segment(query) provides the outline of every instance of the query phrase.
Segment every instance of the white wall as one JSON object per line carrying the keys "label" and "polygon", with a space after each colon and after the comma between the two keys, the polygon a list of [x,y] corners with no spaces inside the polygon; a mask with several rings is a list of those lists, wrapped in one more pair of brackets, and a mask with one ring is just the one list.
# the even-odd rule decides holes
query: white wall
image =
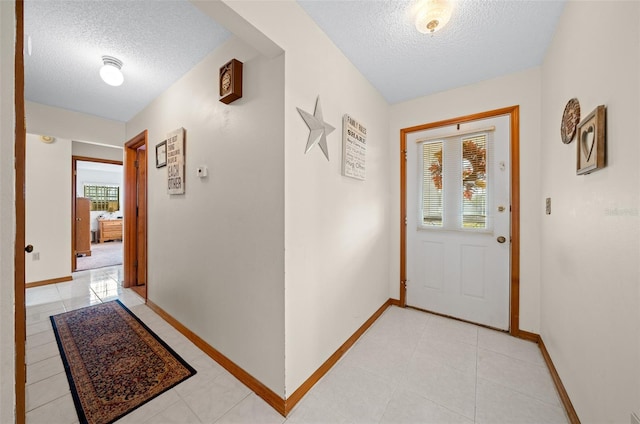
{"label": "white wall", "polygon": [[[389,258],[397,254],[389,250],[389,165],[388,142],[388,126],[389,108],[386,102],[294,1],[264,2],[238,2],[228,1],[227,5],[285,50],[285,227],[286,395],[290,395],[389,298]],[[366,182],[341,176],[342,118],[347,112],[367,127]],[[337,128],[328,137],[329,163],[317,147],[304,155],[309,130],[297,112],[296,107],[312,113],[319,94],[325,121]]]}
{"label": "white wall", "polygon": [[[148,128],[148,298],[159,306],[280,396],[284,395],[284,183],[283,100],[284,58],[266,59],[238,39],[231,39],[201,62],[126,125],[128,139]],[[155,169],[155,147],[170,132],[182,126],[186,129],[186,194],[169,196],[166,191],[166,168]],[[217,78],[219,68],[232,58],[244,62],[243,97],[227,106],[219,101]],[[203,179],[196,178],[196,166],[208,166],[209,176]]]}
{"label": "white wall", "polygon": [[[640,2],[568,2],[542,68],[542,197],[552,197],[552,215],[542,217],[542,249],[541,334],[582,423],[629,422],[629,413],[640,409],[640,351],[638,345],[640,330],[638,289],[640,278],[638,263],[640,256],[639,190],[640,174],[638,170],[639,148],[637,130],[640,113],[640,53],[639,32]],[[561,143],[559,135],[560,119],[567,101],[573,97],[579,98],[583,118],[599,104],[607,105],[607,168],[585,176],[576,176],[576,142],[566,145]],[[597,32],[591,27],[597,21]]]}
{"label": "white wall", "polygon": [[14,62],[15,40],[15,1],[1,1],[0,6],[0,140],[0,206],[0,275],[0,379],[3,383],[0,387],[0,423],[14,423],[15,415],[15,381],[14,284],[15,205],[14,141],[15,114],[14,101]]}
{"label": "white wall", "polygon": [[86,114],[27,101],[25,103],[28,133],[54,136],[72,140],[87,141],[122,147],[125,141],[125,124],[122,122],[110,120]]}
{"label": "white wall", "polygon": [[75,141],[72,142],[72,155],[77,156],[95,158],[112,160],[117,161],[123,161],[124,150],[122,149],[123,139],[119,147],[104,146],[85,142]]}
{"label": "white wall", "polygon": [[389,291],[391,296],[397,298],[399,294],[399,260],[400,242],[399,238],[400,206],[400,129],[515,105],[520,105],[520,192],[521,196],[520,209],[520,329],[538,333],[540,322],[540,237],[539,233],[541,204],[540,193],[540,68],[535,68],[525,71],[401,103],[392,106],[388,154],[391,158],[391,206],[390,223],[392,230],[390,281]]}
{"label": "white wall", "polygon": [[[71,272],[71,141],[60,138],[49,144],[41,142],[38,135],[27,134],[26,143],[26,242],[34,246],[33,252],[26,255],[26,283],[35,282],[69,276]],[[36,253],[40,256],[40,260],[33,260]]]}

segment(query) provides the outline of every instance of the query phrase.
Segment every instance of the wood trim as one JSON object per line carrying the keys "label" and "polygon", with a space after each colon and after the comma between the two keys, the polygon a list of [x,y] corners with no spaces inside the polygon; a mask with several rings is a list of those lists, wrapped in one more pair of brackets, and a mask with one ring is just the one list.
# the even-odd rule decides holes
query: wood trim
{"label": "wood trim", "polygon": [[406,231],[405,218],[407,214],[406,177],[406,151],[407,137],[410,133],[446,126],[465,123],[505,115],[510,115],[511,146],[510,144],[511,164],[511,240],[510,259],[511,265],[510,286],[510,334],[517,336],[519,332],[519,308],[520,268],[520,183],[519,146],[520,142],[519,133],[519,105],[503,108],[406,128],[400,129],[400,157],[401,161],[400,174],[400,224],[401,228],[400,241],[400,303],[402,307],[406,306]]}
{"label": "wood trim", "polygon": [[305,382],[286,399],[285,404],[285,417],[302,398],[339,360],[353,345],[364,333],[382,314],[389,306],[395,303],[392,299],[388,299],[359,329],[332,354]]}
{"label": "wood trim", "polygon": [[574,408],[567,392],[553,363],[551,358],[541,337],[540,336],[538,344],[544,359],[548,368],[568,417],[571,424],[580,424],[579,418]]}
{"label": "wood trim", "polygon": [[413,306],[405,306],[407,308],[434,315],[461,322],[474,325],[480,327],[507,334],[509,334],[508,331],[482,324],[467,320],[453,316],[421,308]]}
{"label": "wood trim", "polygon": [[258,380],[210,345],[153,302],[147,298],[147,305],[155,312],[203,351],[269,404],[279,413],[285,417],[314,385],[324,376],[382,314],[391,305],[398,305],[399,301],[390,298],[345,342],[287,399],[282,398]]}
{"label": "wood trim", "polygon": [[76,218],[77,211],[76,207],[77,187],[77,162],[74,156],[72,156],[71,193],[71,262],[71,272],[75,272],[77,269],[76,242]]}
{"label": "wood trim", "polygon": [[75,241],[76,239],[76,204],[75,200],[77,196],[77,162],[80,161],[102,163],[118,165],[123,165],[122,161],[81,156],[74,156],[72,158],[72,166],[71,209],[72,212],[71,217],[72,222],[71,225],[72,230],[71,239],[71,271],[74,272],[77,270],[77,262]]}
{"label": "wood trim", "polygon": [[15,314],[14,318],[15,334],[15,421],[18,424],[24,424],[26,420],[26,317],[25,290],[25,194],[24,190],[26,159],[26,125],[24,91],[24,5],[23,0],[16,0],[15,7],[16,29],[14,74],[15,140],[15,209],[16,229],[14,251],[14,278]]}
{"label": "wood trim", "polygon": [[[125,143],[124,156],[124,212],[123,247],[123,274],[124,276],[123,287],[128,288],[137,285],[137,273],[134,264],[137,259],[138,239],[137,229],[135,223],[137,201],[136,176],[135,162],[137,158],[137,149],[144,146],[147,151],[147,130],[144,130],[127,142]],[[143,240],[145,253],[146,251],[146,234]],[[145,191],[147,184],[146,179],[143,183]]]}
{"label": "wood trim", "polygon": [[64,282],[73,280],[73,278],[70,274],[69,276],[60,277],[51,279],[43,280],[27,283],[25,284],[25,288],[31,288],[36,287]]}
{"label": "wood trim", "polygon": [[399,303],[401,307],[406,307],[406,283],[407,279],[406,274],[406,251],[407,231],[406,227],[407,211],[406,175],[407,159],[407,142],[406,140],[408,132],[404,128],[400,132],[400,160],[401,188],[400,195],[401,199],[400,204],[400,296]]}
{"label": "wood trim", "polygon": [[396,299],[394,299],[390,298],[389,301],[390,306],[396,306],[400,307],[401,305],[401,304],[400,300]]}
{"label": "wood trim", "polygon": [[81,156],[74,156],[76,155],[72,156],[72,160],[77,161],[81,161],[92,162],[110,164],[119,165],[123,165],[123,161],[114,160],[91,157]]}
{"label": "wood trim", "polygon": [[540,341],[540,337],[538,334],[522,330],[519,330],[517,334],[512,334],[512,335],[521,339],[530,341],[535,343],[539,343]]}
{"label": "wood trim", "polygon": [[520,159],[519,148],[520,144],[519,131],[519,106],[514,106],[510,113],[511,119],[511,159],[511,224],[511,298],[510,303],[511,307],[510,318],[510,333],[517,336],[521,331],[519,327],[520,299]]}
{"label": "wood trim", "polygon": [[210,345],[149,299],[147,299],[147,305],[155,312],[192,342],[200,349],[213,359],[264,400],[283,416],[286,416],[285,404],[285,400],[228,358]]}

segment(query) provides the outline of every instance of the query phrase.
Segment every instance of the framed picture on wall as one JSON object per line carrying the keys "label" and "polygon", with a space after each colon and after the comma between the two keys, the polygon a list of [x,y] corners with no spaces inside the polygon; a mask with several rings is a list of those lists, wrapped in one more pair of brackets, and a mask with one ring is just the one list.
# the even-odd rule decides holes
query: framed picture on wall
{"label": "framed picture on wall", "polygon": [[161,168],[167,165],[166,139],[160,143],[156,145],[156,168]]}
{"label": "framed picture on wall", "polygon": [[577,175],[588,174],[605,166],[606,132],[606,109],[604,105],[600,105],[580,122],[577,127]]}

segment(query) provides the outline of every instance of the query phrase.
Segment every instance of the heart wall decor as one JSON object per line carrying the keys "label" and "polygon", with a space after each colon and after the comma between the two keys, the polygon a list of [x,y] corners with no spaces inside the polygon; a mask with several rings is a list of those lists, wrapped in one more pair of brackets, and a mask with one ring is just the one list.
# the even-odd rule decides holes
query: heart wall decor
{"label": "heart wall decor", "polygon": [[595,139],[595,127],[592,125],[590,125],[587,130],[582,133],[581,141],[583,145],[582,144],[582,149],[584,157],[587,162],[590,160],[593,150]]}
{"label": "heart wall decor", "polygon": [[606,107],[603,105],[599,105],[577,125],[577,175],[584,175],[605,167],[606,139]]}

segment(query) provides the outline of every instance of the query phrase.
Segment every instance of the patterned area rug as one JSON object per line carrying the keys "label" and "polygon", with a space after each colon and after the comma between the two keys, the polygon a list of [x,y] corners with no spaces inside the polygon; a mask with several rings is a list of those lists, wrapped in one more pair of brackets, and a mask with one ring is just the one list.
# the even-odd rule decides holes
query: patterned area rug
{"label": "patterned area rug", "polygon": [[94,424],[111,423],[195,374],[195,370],[190,366],[122,304],[116,300],[64,313],[50,317],[80,422]]}

